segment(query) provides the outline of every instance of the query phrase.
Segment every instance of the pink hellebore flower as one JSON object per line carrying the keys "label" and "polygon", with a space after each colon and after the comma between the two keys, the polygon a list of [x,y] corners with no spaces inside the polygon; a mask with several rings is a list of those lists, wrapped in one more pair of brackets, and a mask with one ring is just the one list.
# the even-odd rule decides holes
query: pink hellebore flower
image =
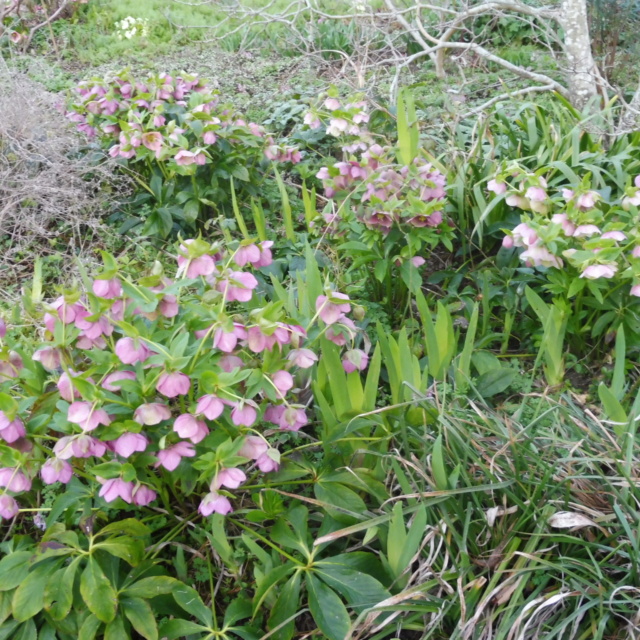
{"label": "pink hellebore flower", "polygon": [[635,246],[631,253],[631,256],[634,258],[640,258],[640,245],[636,246]]}
{"label": "pink hellebore flower", "polygon": [[144,435],[137,433],[132,433],[128,432],[123,434],[111,443],[115,453],[125,458],[129,457],[136,452],[144,452],[148,445],[148,440]]}
{"label": "pink hellebore flower", "polygon": [[273,245],[273,241],[264,241],[258,244],[260,252],[260,258],[256,261],[253,262],[253,266],[256,268],[266,267],[273,263],[273,259],[271,249]]}
{"label": "pink hellebore flower", "polygon": [[576,203],[577,207],[583,211],[587,211],[595,207],[595,205],[600,196],[597,192],[592,191],[588,191],[578,196]]}
{"label": "pink hellebore flower", "polygon": [[165,404],[159,403],[149,403],[147,404],[143,404],[137,407],[133,417],[136,422],[143,425],[150,426],[156,425],[163,421],[171,418],[171,411]]}
{"label": "pink hellebore flower", "polygon": [[120,361],[130,365],[139,362],[144,362],[152,353],[142,341],[129,337],[125,337],[119,339],[116,343],[115,348],[115,352]]}
{"label": "pink hellebore flower", "polygon": [[0,518],[5,519],[11,519],[16,516],[19,512],[19,508],[18,504],[13,497],[7,494],[2,494],[0,497]]}
{"label": "pink hellebore flower", "polygon": [[7,329],[5,321],[1,318],[0,319],[0,339],[3,339],[6,335]]}
{"label": "pink hellebore flower", "polygon": [[208,420],[216,420],[223,412],[225,403],[222,399],[212,394],[211,394],[200,397],[197,403],[196,413],[204,415]]}
{"label": "pink hellebore flower", "polygon": [[490,179],[487,184],[487,189],[493,192],[498,195],[506,193],[507,189],[507,184],[503,182],[500,182],[495,179]]}
{"label": "pink hellebore flower", "polygon": [[512,232],[512,237],[514,244],[514,246],[519,247],[525,246],[530,247],[534,245],[538,242],[538,237],[535,231],[525,223],[521,223],[514,228]]}
{"label": "pink hellebore flower", "polygon": [[233,355],[228,355],[221,357],[218,363],[224,372],[230,373],[236,369],[240,368],[245,364],[240,357]]}
{"label": "pink hellebore flower", "polygon": [[181,441],[166,449],[159,451],[157,455],[158,459],[156,466],[162,466],[169,471],[175,470],[179,465],[183,457],[194,457],[196,454],[194,446],[191,442],[187,442]]}
{"label": "pink hellebore flower", "polygon": [[196,161],[194,160],[195,154],[192,152],[187,150],[181,149],[174,157],[174,159],[178,165],[182,165],[184,166],[193,164]]}
{"label": "pink hellebore flower", "polygon": [[158,310],[161,315],[167,318],[171,318],[176,316],[179,312],[179,305],[177,301],[177,297],[175,295],[167,294],[161,300],[158,306]]}
{"label": "pink hellebore flower", "polygon": [[594,264],[586,267],[580,276],[582,278],[594,279],[605,278],[612,278],[618,270],[617,264]]}
{"label": "pink hellebore flower", "polygon": [[215,491],[210,491],[203,499],[198,508],[199,513],[205,517],[215,513],[226,515],[232,511],[232,507],[230,501],[225,497],[219,494]]}
{"label": "pink hellebore flower", "polygon": [[8,359],[0,359],[0,382],[4,382],[4,379],[12,379],[17,378],[24,365],[23,361],[19,354],[14,351],[10,351]]}
{"label": "pink hellebore flower", "polygon": [[325,100],[324,105],[325,108],[330,111],[334,111],[340,108],[340,104],[339,100],[335,98],[330,97]]}
{"label": "pink hellebore flower", "polygon": [[119,384],[114,384],[120,381],[127,380],[132,381],[136,380],[136,373],[132,371],[117,371],[106,376],[101,385],[105,389],[111,392],[116,393],[120,391],[123,386]]}
{"label": "pink hellebore flower", "polygon": [[256,436],[247,436],[242,446],[238,452],[239,456],[252,460],[256,460],[265,453],[269,449],[269,445],[263,438]]}
{"label": "pink hellebore flower", "polygon": [[600,229],[596,225],[590,224],[582,225],[577,227],[573,235],[575,237],[589,237],[600,233]]}
{"label": "pink hellebore flower", "polygon": [[235,301],[244,302],[248,302],[252,297],[252,290],[258,286],[258,281],[251,273],[243,272],[230,272],[227,279],[220,280],[217,284],[217,290],[226,295],[227,301],[231,302]]}
{"label": "pink hellebore flower", "polygon": [[163,141],[163,135],[159,132],[148,132],[143,134],[142,135],[142,144],[148,149],[157,153],[162,149]]}
{"label": "pink hellebore flower", "polygon": [[231,412],[231,419],[234,425],[239,426],[252,426],[256,420],[257,416],[257,411],[252,405],[243,403],[238,403]]}
{"label": "pink hellebore flower", "polygon": [[529,200],[526,198],[518,194],[509,194],[505,200],[507,205],[519,208],[525,210],[529,210],[531,207]]}
{"label": "pink hellebore flower", "polygon": [[230,332],[226,332],[221,329],[217,329],[214,334],[213,341],[213,347],[218,349],[226,353],[230,353],[236,348],[238,340],[243,340],[247,338],[247,332],[243,326],[238,323],[234,323],[233,330]]}
{"label": "pink hellebore flower", "polygon": [[551,219],[553,223],[561,225],[562,228],[565,235],[570,237],[574,235],[576,229],[576,225],[570,221],[566,213],[560,213],[558,214],[554,214]]}
{"label": "pink hellebore flower", "polygon": [[26,435],[26,431],[23,422],[18,418],[11,420],[2,412],[0,410],[0,439],[1,439],[10,444],[15,442]]}
{"label": "pink hellebore flower", "polygon": [[558,257],[551,253],[546,247],[533,245],[535,246],[531,246],[520,255],[520,259],[530,266],[541,267],[552,267],[561,268],[563,265],[563,261]]}
{"label": "pink hellebore flower", "polygon": [[352,373],[356,371],[363,371],[367,367],[369,358],[365,352],[359,349],[353,349],[346,352],[342,362],[344,370],[348,373]]}
{"label": "pink hellebore flower", "polygon": [[200,442],[210,432],[202,420],[198,420],[196,416],[189,414],[181,414],[175,421],[173,427],[174,431],[182,438],[189,439],[195,443]]}
{"label": "pink hellebore flower", "polygon": [[112,502],[119,498],[120,498],[125,502],[131,504],[133,498],[132,494],[134,485],[133,482],[127,482],[120,478],[114,478],[116,479],[102,480],[103,484],[98,495],[104,498],[106,502]]}
{"label": "pink hellebore flower", "polygon": [[505,235],[502,241],[502,247],[506,249],[510,249],[514,247],[515,245],[513,237],[509,235]]}
{"label": "pink hellebore flower", "polygon": [[289,372],[282,370],[275,372],[272,376],[272,380],[274,385],[278,391],[279,397],[283,398],[287,391],[288,391],[293,387],[294,383],[293,378]]}
{"label": "pink hellebore flower", "polygon": [[81,397],[79,391],[75,389],[69,376],[67,372],[63,372],[56,384],[61,397],[65,400],[70,403],[77,399]]}
{"label": "pink hellebore flower", "polygon": [[56,482],[67,483],[71,480],[73,473],[71,465],[67,462],[56,457],[48,459],[40,469],[40,474],[42,479],[45,484],[52,484]]}
{"label": "pink hellebore flower", "polygon": [[222,487],[226,487],[230,489],[237,489],[240,485],[246,481],[246,474],[241,469],[235,468],[223,468],[215,476],[211,484],[211,489],[216,490]]}
{"label": "pink hellebore flower", "polygon": [[339,320],[341,315],[350,311],[349,297],[345,294],[335,292],[330,296],[335,299],[348,301],[343,303],[336,303],[330,302],[328,297],[323,295],[318,296],[316,303],[316,310],[320,318],[327,324],[333,324]]}
{"label": "pink hellebore flower", "polygon": [[165,396],[171,398],[187,394],[190,388],[191,382],[188,376],[179,372],[166,372],[160,375],[156,389]]}
{"label": "pink hellebore flower", "polygon": [[260,249],[256,244],[251,244],[246,246],[241,246],[234,255],[233,260],[240,267],[244,267],[248,263],[252,264],[260,260]]}
{"label": "pink hellebore flower", "polygon": [[81,401],[75,401],[69,407],[67,417],[68,421],[79,425],[85,431],[91,431],[95,429],[101,424],[105,426],[111,424],[111,419],[104,409],[98,409],[91,402]]}
{"label": "pink hellebore flower", "polygon": [[635,297],[640,297],[640,284],[637,284],[630,288],[630,295],[637,296]]}
{"label": "pink hellebore flower", "polygon": [[209,255],[204,255],[188,260],[179,255],[178,259],[178,263],[181,267],[181,260],[188,263],[185,274],[187,278],[194,279],[200,276],[207,276],[213,274],[215,271],[215,261],[213,257]]}
{"label": "pink hellebore flower", "polygon": [[65,436],[59,439],[54,446],[53,451],[56,456],[61,459],[66,460],[72,457],[83,458],[87,458],[93,456],[98,457],[102,457],[106,450],[106,445],[102,442],[86,434],[71,436]]}
{"label": "pink hellebore flower", "polygon": [[602,234],[601,239],[612,239],[619,242],[626,240],[626,236],[622,231],[609,231]]}
{"label": "pink hellebore flower", "polygon": [[50,371],[53,371],[59,368],[61,364],[61,357],[58,349],[51,347],[46,347],[36,351],[33,355],[32,359],[41,363],[44,368]]}
{"label": "pink hellebore flower", "polygon": [[295,406],[284,407],[277,423],[282,430],[297,431],[308,423],[308,419],[303,408],[293,407]]}
{"label": "pink hellebore flower", "polygon": [[19,493],[31,490],[31,479],[26,476],[23,472],[9,467],[0,468],[0,487],[4,488],[14,493]]}
{"label": "pink hellebore flower", "polygon": [[157,498],[157,493],[146,485],[139,485],[133,489],[132,496],[132,501],[134,505],[141,506],[146,506],[152,502]]}
{"label": "pink hellebore flower", "polygon": [[94,280],[92,287],[94,294],[99,297],[107,299],[112,299],[120,297],[122,294],[122,286],[118,278],[108,279],[109,280],[98,279]]}
{"label": "pink hellebore flower", "polygon": [[266,452],[256,459],[256,463],[259,469],[264,473],[268,473],[279,469],[279,452],[275,449],[269,448]]}
{"label": "pink hellebore flower", "polygon": [[318,360],[318,357],[312,350],[302,348],[293,350],[288,353],[287,358],[292,364],[304,369],[312,367]]}
{"label": "pink hellebore flower", "polygon": [[217,139],[217,136],[215,132],[211,131],[206,131],[203,136],[203,140],[204,144],[208,145],[212,145],[216,143]]}

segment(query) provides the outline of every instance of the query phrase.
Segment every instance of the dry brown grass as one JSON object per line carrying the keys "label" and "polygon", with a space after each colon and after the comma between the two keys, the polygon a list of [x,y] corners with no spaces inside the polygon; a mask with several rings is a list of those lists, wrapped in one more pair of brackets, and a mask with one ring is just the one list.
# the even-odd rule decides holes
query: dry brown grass
{"label": "dry brown grass", "polygon": [[11,71],[0,62],[0,283],[6,297],[7,286],[30,277],[33,261],[37,256],[61,252],[70,259],[83,253],[94,243],[101,243],[110,232],[102,222],[104,216],[112,211],[115,204],[127,191],[126,181],[114,172],[112,161],[97,153],[93,163],[87,154],[79,151],[82,141],[59,108],[61,97],[50,93],[22,73]]}

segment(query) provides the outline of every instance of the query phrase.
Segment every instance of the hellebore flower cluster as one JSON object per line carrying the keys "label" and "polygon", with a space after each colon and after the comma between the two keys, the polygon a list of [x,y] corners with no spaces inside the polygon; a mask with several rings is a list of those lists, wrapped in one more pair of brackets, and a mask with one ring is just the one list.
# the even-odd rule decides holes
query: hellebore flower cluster
{"label": "hellebore flower cluster", "polygon": [[300,151],[295,147],[275,144],[273,138],[258,124],[246,121],[229,106],[221,104],[218,93],[207,85],[198,76],[186,74],[175,76],[164,73],[149,76],[142,81],[124,71],[114,76],[80,83],[76,89],[77,98],[70,106],[67,117],[76,124],[78,129],[90,137],[97,137],[108,147],[110,156],[135,162],[152,160],[169,163],[175,169],[184,172],[183,168],[195,168],[214,162],[226,145],[242,148],[243,152],[252,158],[246,165],[251,166],[262,157],[280,162],[298,163],[301,159]]}
{"label": "hellebore flower cluster", "polygon": [[[11,392],[22,381],[23,359],[3,346],[3,409],[0,413],[0,448],[12,448],[32,457],[26,466],[0,468],[0,518],[13,518],[20,509],[15,495],[29,492],[36,472],[42,484],[70,483],[80,467],[82,479],[95,468],[100,497],[107,502],[144,506],[154,502],[163,483],[172,482],[172,491],[185,490],[185,501],[193,491],[193,468],[200,473],[200,482],[209,483],[208,493],[195,492],[201,515],[231,512],[233,493],[245,482],[251,469],[264,473],[276,472],[282,463],[278,443],[282,431],[296,432],[310,424],[306,406],[299,401],[299,393],[309,384],[309,370],[319,360],[309,331],[348,348],[343,361],[346,372],[362,371],[367,365],[367,354],[353,347],[357,329],[350,317],[351,303],[347,295],[328,290],[315,301],[315,313],[304,328],[286,316],[281,305],[265,301],[259,291],[259,270],[272,262],[272,242],[243,242],[231,249],[196,239],[184,240],[178,249],[176,274],[181,280],[175,284],[157,271],[132,283],[119,271],[114,258],[105,258],[105,271],[99,275],[88,292],[66,292],[46,306],[43,331],[45,342],[32,356],[51,376],[44,415],[38,415],[39,402],[17,403]],[[4,322],[0,323],[0,339],[4,341],[8,330]],[[49,449],[31,445],[34,436]],[[42,460],[42,450],[53,452]]]}
{"label": "hellebore flower cluster", "polygon": [[[527,266],[560,269],[571,268],[575,273],[575,277],[587,281],[599,281],[617,278],[627,282],[629,295],[640,297],[640,230],[636,215],[628,214],[629,208],[640,206],[640,176],[636,177],[633,186],[628,188],[622,198],[605,203],[601,194],[591,188],[586,179],[576,186],[559,188],[550,194],[547,182],[539,171],[532,175],[513,163],[501,174],[488,182],[487,187],[490,192],[504,197],[507,205],[526,211],[521,223],[505,235],[502,244],[506,249],[521,248],[520,258]],[[510,183],[514,178],[518,184],[513,188]]]}

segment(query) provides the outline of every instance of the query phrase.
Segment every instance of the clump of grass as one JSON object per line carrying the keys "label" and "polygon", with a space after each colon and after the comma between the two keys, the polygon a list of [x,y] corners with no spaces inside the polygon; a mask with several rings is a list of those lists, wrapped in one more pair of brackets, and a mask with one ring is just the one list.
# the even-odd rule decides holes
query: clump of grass
{"label": "clump of grass", "polygon": [[389,457],[389,481],[396,494],[392,501],[401,503],[409,515],[421,505],[426,506],[426,525],[421,547],[403,576],[405,587],[392,606],[378,607],[361,619],[358,638],[386,638],[391,627],[399,638],[414,630],[419,638],[533,640],[637,637],[640,628],[639,519],[636,471],[640,457],[633,421],[626,429],[624,440],[615,435],[613,428],[568,394],[557,400],[534,394],[523,397],[518,410],[508,414],[469,402],[467,408],[443,407],[437,424],[404,431],[395,454]]}

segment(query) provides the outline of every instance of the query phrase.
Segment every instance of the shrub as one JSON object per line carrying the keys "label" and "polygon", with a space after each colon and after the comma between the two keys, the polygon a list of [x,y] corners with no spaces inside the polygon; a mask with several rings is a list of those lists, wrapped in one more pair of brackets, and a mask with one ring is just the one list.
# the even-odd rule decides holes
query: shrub
{"label": "shrub", "polygon": [[[159,497],[169,509],[175,492],[199,496],[201,514],[226,513],[232,509],[229,490],[238,488],[246,479],[245,470],[252,460],[262,473],[278,469],[281,455],[275,443],[279,430],[296,431],[308,423],[305,405],[298,400],[317,358],[315,343],[322,334],[342,346],[352,345],[356,327],[347,316],[351,307],[347,296],[328,290],[313,300],[301,298],[300,324],[285,312],[283,303],[256,296],[261,287],[259,270],[271,263],[270,243],[242,243],[227,251],[198,239],[184,241],[179,248],[177,281],[170,281],[159,268],[135,282],[127,278],[110,255],[105,253],[105,270],[92,282],[91,291],[67,291],[51,304],[44,316],[44,341],[32,356],[9,341],[2,350],[3,391],[0,395],[0,431],[2,459],[2,518],[13,517],[20,508],[12,495],[30,491],[32,483],[68,483],[74,475],[101,485],[100,496],[110,503],[145,506]],[[350,348],[343,357],[346,372],[365,369],[367,355]],[[202,482],[209,484],[208,494],[201,496]]]}
{"label": "shrub", "polygon": [[167,236],[175,226],[191,230],[220,210],[230,210],[234,180],[241,193],[257,196],[271,161],[298,162],[301,154],[294,148],[278,146],[262,127],[254,123],[248,123],[231,107],[221,103],[218,93],[196,76],[186,75],[174,77],[164,73],[149,76],[141,82],[126,71],[104,79],[97,78],[81,83],[76,90],[76,97],[67,115],[89,138],[96,138],[112,157],[133,174],[146,193],[136,204],[151,203],[152,211],[145,223],[143,233]]}
{"label": "shrub", "polygon": [[337,242],[338,249],[353,257],[353,264],[361,269],[363,278],[375,277],[367,292],[380,301],[385,300],[390,316],[396,310],[404,311],[408,300],[407,292],[417,294],[423,282],[418,270],[440,244],[452,250],[453,224],[445,213],[447,206],[445,176],[424,150],[419,148],[418,125],[412,101],[408,93],[402,93],[398,103],[397,141],[386,142],[373,135],[366,127],[370,117],[366,102],[358,99],[344,103],[333,94],[326,98],[321,108],[315,108],[304,117],[309,128],[326,127],[326,131],[342,143],[343,161],[321,168],[316,177],[322,180],[327,204],[323,211],[322,235],[329,233]]}
{"label": "shrub", "polygon": [[516,164],[510,164],[487,185],[489,189],[505,200],[506,205],[523,211],[521,222],[504,237],[503,246],[507,248],[524,248],[519,257],[527,266],[541,269],[545,275],[544,288],[559,300],[574,301],[564,305],[573,317],[571,334],[580,339],[581,349],[592,348],[584,332],[589,331],[591,338],[602,339],[624,325],[632,346],[640,345],[640,328],[637,299],[640,295],[640,233],[637,208],[640,203],[640,178],[636,178],[634,185],[629,184],[622,193],[610,188],[597,191],[591,188],[589,174],[580,181],[560,183],[550,194],[545,174],[549,174],[549,168],[542,167],[535,173],[528,172]]}

